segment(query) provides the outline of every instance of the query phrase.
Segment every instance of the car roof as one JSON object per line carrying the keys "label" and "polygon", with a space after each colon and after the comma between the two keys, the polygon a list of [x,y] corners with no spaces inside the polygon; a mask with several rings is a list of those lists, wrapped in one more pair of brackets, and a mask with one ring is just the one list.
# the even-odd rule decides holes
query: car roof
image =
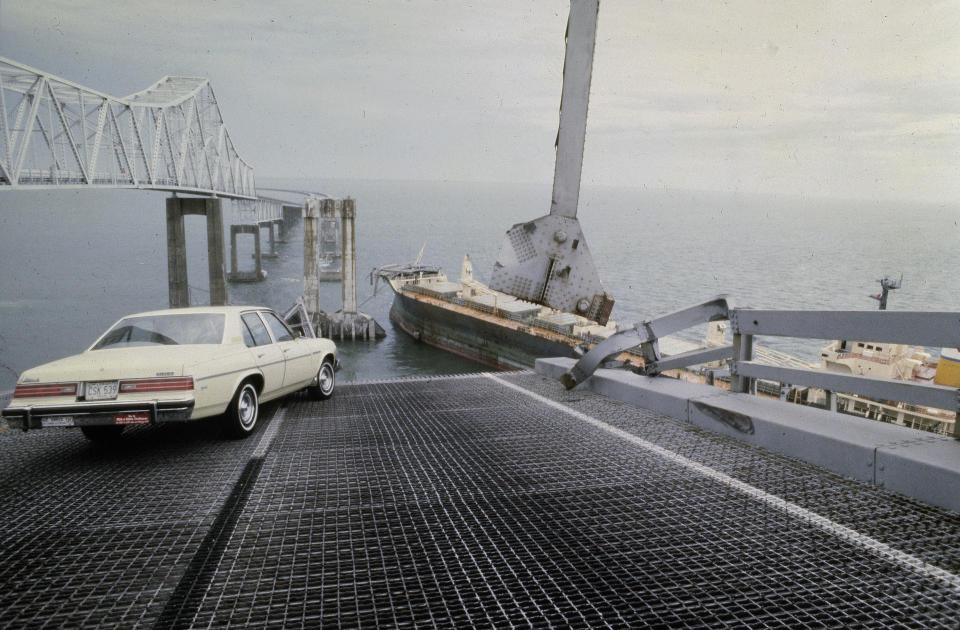
{"label": "car roof", "polygon": [[246,305],[229,305],[227,306],[215,306],[174,308],[135,313],[124,317],[150,316],[169,314],[230,314],[253,310],[273,310],[266,306]]}

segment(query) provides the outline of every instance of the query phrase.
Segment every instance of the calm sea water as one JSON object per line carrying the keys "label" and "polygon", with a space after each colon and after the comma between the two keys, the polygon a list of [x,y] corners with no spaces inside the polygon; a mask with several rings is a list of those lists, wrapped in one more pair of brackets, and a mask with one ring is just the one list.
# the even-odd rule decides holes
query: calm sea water
{"label": "calm sea water", "polygon": [[[890,297],[892,310],[960,310],[960,204],[942,205],[849,202],[676,191],[584,187],[579,216],[605,286],[617,301],[612,317],[626,323],[653,316],[724,292],[742,305],[776,308],[875,308],[876,278],[903,272],[904,285]],[[37,191],[0,193],[0,392],[11,388],[22,369],[83,350],[109,325],[127,313],[168,306],[164,194],[132,191]],[[357,199],[357,292],[364,311],[374,316],[389,332],[386,340],[342,343],[343,379],[356,380],[475,371],[481,366],[414,342],[392,327],[387,317],[393,294],[383,285],[374,297],[366,275],[375,265],[413,260],[424,245],[424,262],[441,265],[452,279],[458,277],[463,253],[470,253],[477,278],[487,280],[504,233],[512,224],[541,216],[549,210],[550,186],[464,183],[337,180],[260,182],[260,186],[299,187]],[[263,261],[269,276],[265,283],[229,285],[231,304],[257,303],[283,310],[302,292],[302,224],[289,227],[278,259]],[[204,304],[208,300],[204,219],[187,217],[191,303]],[[773,339],[762,342],[814,361],[820,343]],[[340,308],[340,284],[323,284],[321,306],[330,311]],[[240,239],[240,266],[252,269],[252,237]]]}

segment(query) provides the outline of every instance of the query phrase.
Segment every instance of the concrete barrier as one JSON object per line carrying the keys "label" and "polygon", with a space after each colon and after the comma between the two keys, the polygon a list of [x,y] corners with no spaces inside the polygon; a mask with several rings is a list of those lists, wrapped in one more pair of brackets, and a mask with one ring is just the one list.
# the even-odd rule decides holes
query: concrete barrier
{"label": "concrete barrier", "polygon": [[[879,485],[931,504],[960,512],[960,440],[891,424],[729,391],[663,377],[646,377],[624,370],[601,369],[578,387],[688,422],[751,444],[803,460],[840,474]],[[575,359],[553,358],[536,360],[536,372],[556,380],[573,366]]]}

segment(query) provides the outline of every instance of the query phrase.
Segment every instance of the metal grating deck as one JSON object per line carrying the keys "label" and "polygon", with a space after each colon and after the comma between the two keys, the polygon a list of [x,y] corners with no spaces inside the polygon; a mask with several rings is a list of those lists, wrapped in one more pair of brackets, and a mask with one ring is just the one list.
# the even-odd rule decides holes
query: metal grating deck
{"label": "metal grating deck", "polygon": [[224,441],[206,424],[131,431],[119,449],[93,448],[76,431],[0,432],[0,625],[7,627],[266,627],[561,626],[958,627],[960,606],[960,516],[669,419],[523,373],[347,385],[322,404],[289,398],[267,426],[245,442]]}

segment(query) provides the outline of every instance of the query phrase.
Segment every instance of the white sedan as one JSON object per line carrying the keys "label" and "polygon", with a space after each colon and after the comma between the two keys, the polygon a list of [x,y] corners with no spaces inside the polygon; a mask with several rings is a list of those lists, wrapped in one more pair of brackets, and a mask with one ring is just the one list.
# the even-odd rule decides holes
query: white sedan
{"label": "white sedan", "polygon": [[333,394],[337,364],[336,346],[330,339],[302,337],[292,332],[275,312],[265,307],[227,306],[172,309],[130,315],[117,322],[85,352],[27,370],[20,376],[10,405],[1,412],[11,428],[78,427],[92,440],[115,439],[127,425],[179,422],[221,415],[226,431],[234,437],[247,437],[255,428],[260,403],[306,388],[314,398],[327,398]]}

